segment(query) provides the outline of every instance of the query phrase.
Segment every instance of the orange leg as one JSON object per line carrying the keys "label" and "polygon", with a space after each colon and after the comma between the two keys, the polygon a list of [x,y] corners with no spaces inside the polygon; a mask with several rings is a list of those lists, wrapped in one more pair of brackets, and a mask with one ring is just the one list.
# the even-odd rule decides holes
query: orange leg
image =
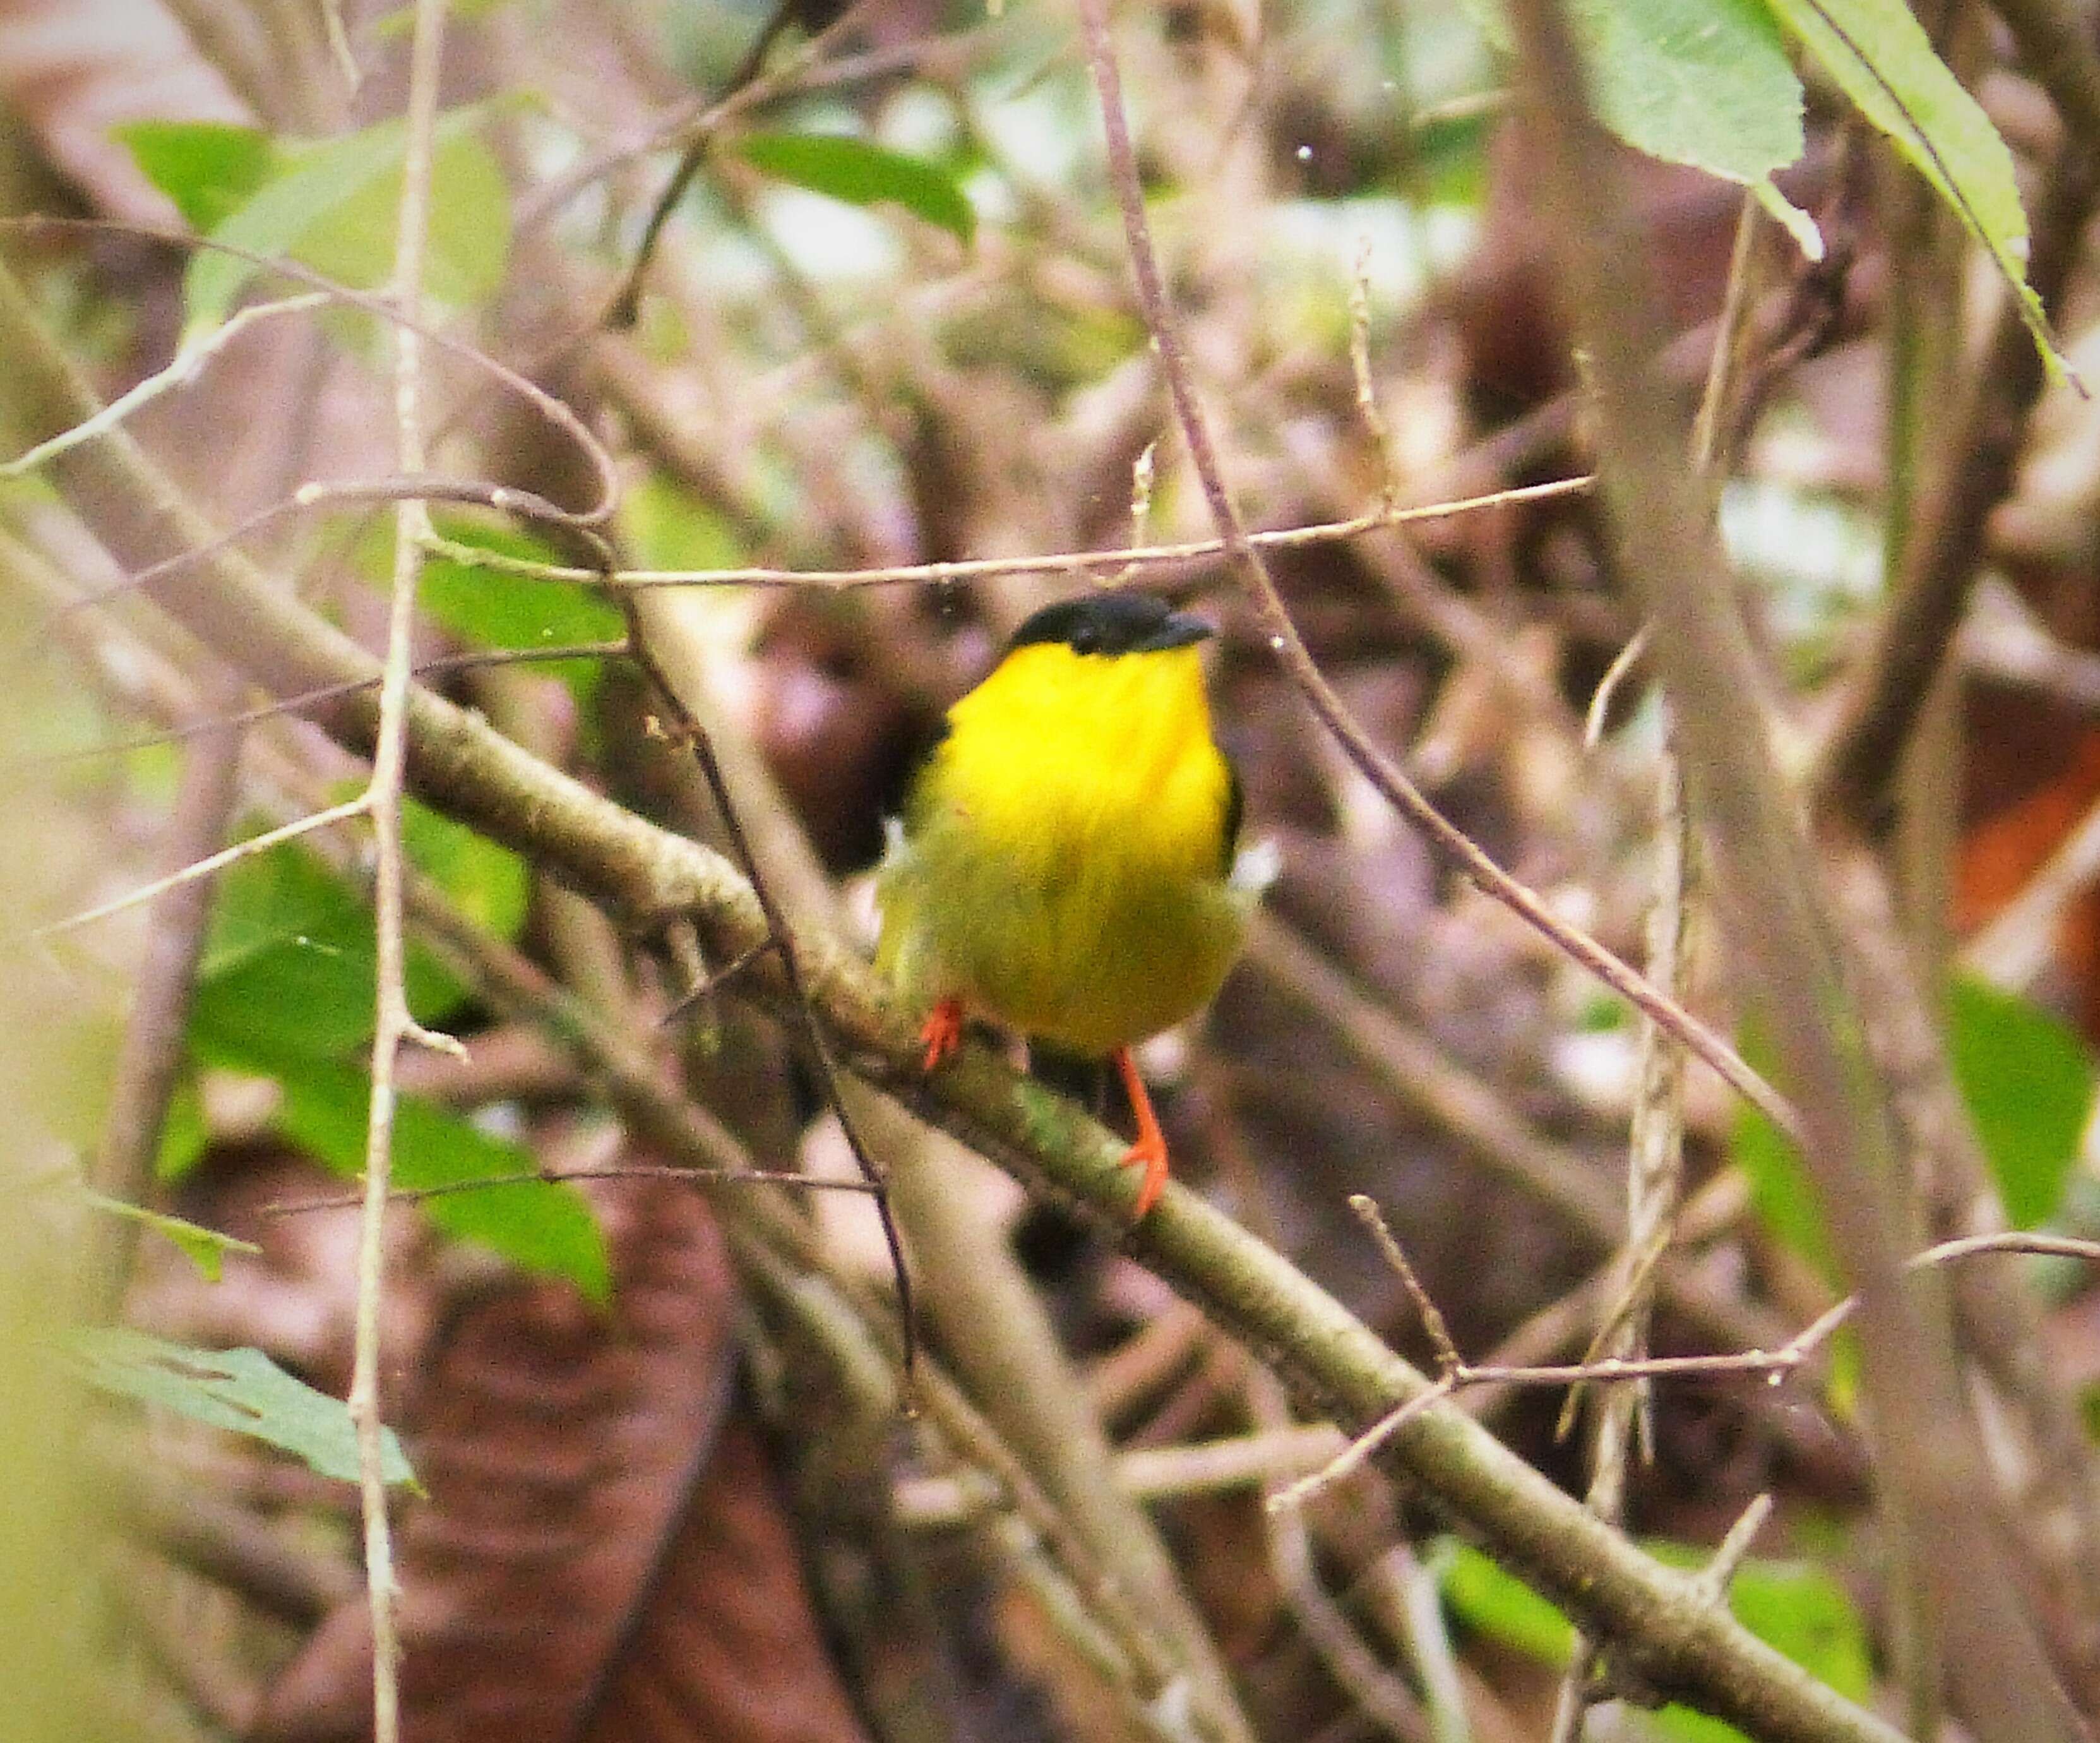
{"label": "orange leg", "polygon": [[1123,1159],[1125,1166],[1142,1166],[1144,1171],[1132,1220],[1140,1220],[1156,1202],[1168,1178],[1168,1158],[1165,1140],[1145,1085],[1128,1048],[1117,1048],[1113,1057],[1134,1114],[1138,1128],[1136,1141]]}
{"label": "orange leg", "polygon": [[955,997],[942,999],[926,1018],[919,1036],[924,1049],[923,1068],[926,1073],[932,1073],[956,1051],[962,1040],[964,1028],[963,1002]]}

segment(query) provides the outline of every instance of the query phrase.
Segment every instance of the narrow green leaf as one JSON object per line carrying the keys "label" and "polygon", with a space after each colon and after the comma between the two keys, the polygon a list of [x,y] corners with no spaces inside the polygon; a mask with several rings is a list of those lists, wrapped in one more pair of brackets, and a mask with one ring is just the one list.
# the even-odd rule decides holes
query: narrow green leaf
{"label": "narrow green leaf", "polygon": [[115,127],[113,135],[126,147],[143,174],[174,203],[186,223],[198,233],[208,233],[256,193],[281,167],[280,156],[269,136],[256,128],[222,122],[145,120]]}
{"label": "narrow green leaf", "polygon": [[[454,1238],[482,1245],[525,1270],[568,1280],[593,1303],[611,1300],[610,1266],[602,1233],[583,1194],[567,1183],[523,1181],[441,1194],[422,1201],[421,1207],[434,1224]],[[534,1172],[532,1155],[430,1102],[404,1097],[396,1107],[393,1177],[395,1186],[408,1189],[452,1185]],[[282,1130],[329,1167],[350,1178],[361,1175],[365,1157],[369,1083],[363,1071],[315,1061],[284,1076],[285,1100],[278,1118]]]}
{"label": "narrow green leaf", "polygon": [[2073,1166],[2092,1104],[2094,1086],[2092,1061],[2076,1033],[2030,1001],[2001,991],[1973,976],[1955,977],[1948,997],[1948,1043],[1952,1069],[1987,1155],[2008,1218],[2015,1228],[2031,1229],[2054,1215]]}
{"label": "narrow green leaf", "polygon": [[85,1194],[86,1202],[95,1210],[137,1223],[170,1240],[187,1255],[205,1281],[215,1283],[222,1280],[223,1258],[227,1252],[261,1253],[258,1245],[181,1219],[157,1212],[90,1190]]}
{"label": "narrow green leaf", "polygon": [[968,246],[974,238],[977,214],[960,186],[944,168],[926,159],[894,152],[855,136],[829,134],[761,133],[747,135],[736,144],[739,155],[765,173],[810,191],[859,206],[892,202],[952,234]]}
{"label": "narrow green leaf", "polygon": [[[373,289],[391,278],[406,133],[398,117],[339,139],[284,151],[284,165],[212,229],[213,239],[263,255],[289,257],[354,289]],[[433,160],[426,289],[437,300],[465,307],[480,301],[501,282],[508,253],[510,228],[508,187],[492,154],[474,130],[485,113],[479,107],[454,111],[440,118]],[[191,263],[184,285],[190,331],[207,329],[222,320],[258,268],[233,255],[204,249]]]}
{"label": "narrow green leaf", "polygon": [[[74,1333],[66,1344],[87,1381],[106,1392],[168,1408],[193,1419],[265,1441],[297,1456],[323,1476],[347,1481],[358,1480],[355,1433],[345,1405],[286,1373],[258,1349],[205,1350],[174,1344],[126,1328],[102,1328]],[[382,1467],[387,1482],[415,1485],[413,1472],[391,1430],[383,1432]]]}
{"label": "narrow green leaf", "polygon": [[1988,117],[1936,54],[1906,0],[1770,0],[1774,11],[1868,121],[1882,131],[1951,207],[1972,236],[1986,248],[2010,288],[2053,376],[2066,373],[2039,301],[2026,280],[2027,222],[2018,195],[2012,155]]}

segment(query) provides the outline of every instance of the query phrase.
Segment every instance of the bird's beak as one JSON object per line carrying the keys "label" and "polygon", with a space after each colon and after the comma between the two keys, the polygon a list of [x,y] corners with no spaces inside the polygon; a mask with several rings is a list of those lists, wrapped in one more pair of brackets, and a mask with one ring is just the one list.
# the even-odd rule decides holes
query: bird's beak
{"label": "bird's beak", "polygon": [[1158,651],[1195,644],[1215,635],[1215,627],[1202,618],[1180,612],[1171,612],[1158,628],[1137,645],[1137,651]]}

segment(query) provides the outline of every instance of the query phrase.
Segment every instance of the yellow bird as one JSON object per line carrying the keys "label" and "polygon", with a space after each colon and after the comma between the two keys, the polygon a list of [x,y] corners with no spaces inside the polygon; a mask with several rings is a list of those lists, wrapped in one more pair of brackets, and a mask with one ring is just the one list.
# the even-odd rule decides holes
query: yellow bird
{"label": "yellow bird", "polygon": [[1115,591],[1072,598],[1039,610],[1021,625],[992,673],[948,711],[940,738],[912,783],[879,872],[880,967],[927,1017],[921,1035],[929,1073],[960,1045],[965,1015],[977,1014],[1079,1057],[1113,1058],[1133,1107],[1138,1136],[1125,1161],[1144,1170],[1134,1215],[1145,1215],[1168,1176],[1165,1141],[1129,1049],[1188,1017],[1212,999],[1237,955],[1267,871],[1258,853],[1234,857],[1242,801],[1234,769],[1214,740],[1198,646],[1212,628],[1146,595]]}

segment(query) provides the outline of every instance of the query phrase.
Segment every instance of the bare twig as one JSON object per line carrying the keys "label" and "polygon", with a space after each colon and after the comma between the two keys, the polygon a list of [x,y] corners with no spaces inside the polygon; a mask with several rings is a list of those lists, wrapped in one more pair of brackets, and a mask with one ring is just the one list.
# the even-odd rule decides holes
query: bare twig
{"label": "bare twig", "polygon": [[[1706,1356],[1648,1357],[1607,1357],[1568,1365],[1512,1366],[1468,1363],[1453,1351],[1441,1361],[1436,1384],[1406,1401],[1356,1438],[1329,1464],[1277,1492],[1270,1499],[1271,1507],[1299,1507],[1318,1492],[1362,1467],[1392,1436],[1436,1401],[1479,1384],[1548,1388],[1746,1375],[1776,1384],[1812,1361],[1834,1334],[1860,1311],[1864,1296],[1855,1294],[1838,1301],[1778,1348]],[[1937,1244],[1905,1261],[1903,1269],[1912,1273],[1986,1254],[2018,1254],[2070,1257],[2100,1265],[2100,1242],[2033,1233],[2009,1232],[1961,1238]],[[1388,1233],[1379,1242],[1389,1260],[1399,1251]],[[1374,1232],[1383,1225],[1374,1205],[1364,1218]],[[1414,1274],[1402,1255],[1399,1271],[1404,1282]]]}
{"label": "bare twig", "polygon": [[[113,757],[250,726],[271,719],[297,715],[353,694],[377,689],[382,680],[377,675],[329,685],[245,709],[214,713],[178,726],[72,749],[11,760],[0,759],[0,772],[51,767]],[[491,649],[438,656],[416,663],[413,674],[424,677],[520,664],[555,664],[571,660],[623,657],[628,644],[623,640],[520,648]]]}
{"label": "bare twig", "polygon": [[817,1020],[788,924],[763,876],[710,739],[702,723],[686,704],[652,652],[632,600],[623,600],[629,633],[629,652],[675,717],[677,737],[689,749],[703,773],[738,863],[761,908],[767,928],[766,944],[779,961],[790,994],[792,1008],[821,1088],[862,1178],[870,1186],[891,1262],[897,1291],[907,1383],[915,1365],[917,1339],[910,1277],[883,1171],[867,1148],[838,1085],[836,1070],[827,1039]]}
{"label": "bare twig", "polygon": [[[210,916],[212,885],[201,878],[170,890],[153,905],[93,1175],[98,1189],[116,1200],[136,1202],[150,1187],[168,1110],[185,1055],[188,1015]],[[192,752],[167,829],[166,851],[178,868],[210,854],[227,836],[238,789],[241,740],[236,728],[201,741]],[[96,1295],[89,1309],[99,1317],[113,1316],[123,1293],[137,1239],[137,1224],[121,1217],[105,1223],[86,1278]]]}
{"label": "bare twig", "polygon": [[149,902],[183,886],[210,877],[235,862],[315,831],[366,814],[369,805],[368,795],[361,794],[355,798],[265,832],[191,863],[174,872],[102,903],[31,929],[23,936],[30,940],[43,941],[83,927]]}
{"label": "bare twig", "polygon": [[[599,526],[611,515],[618,501],[620,484],[610,452],[567,404],[522,373],[465,342],[432,328],[421,316],[400,309],[386,294],[351,289],[290,258],[262,254],[214,238],[113,219],[22,214],[0,217],[0,234],[100,233],[134,236],[182,249],[205,249],[228,255],[275,276],[290,279],[325,297],[372,315],[396,333],[407,333],[488,374],[522,398],[576,443],[588,460],[598,484],[599,496],[589,509],[579,511],[554,510],[551,517],[576,526]],[[443,487],[435,480],[418,487],[434,496]],[[115,426],[101,422],[98,432],[106,436]],[[315,488],[333,493],[343,487],[318,485]],[[100,407],[81,423],[100,418]],[[60,440],[65,432],[55,431],[45,442]]]}
{"label": "bare twig", "polygon": [[[373,1626],[373,1743],[399,1743],[399,1641],[395,1616],[396,1587],[386,1502],[379,1390],[381,1301],[384,1282],[385,1217],[390,1189],[396,1095],[394,1065],[404,1042],[426,1038],[410,1012],[405,991],[404,862],[401,819],[415,604],[426,514],[420,501],[404,500],[396,510],[390,602],[377,742],[366,796],[376,836],[376,1017],[372,1049],[364,1204],[360,1220],[352,1382],[346,1405],[357,1433],[368,1605]],[[404,319],[393,328],[396,454],[403,472],[424,471],[420,316],[430,190],[432,157],[446,0],[416,0],[392,298]]]}
{"label": "bare twig", "polygon": [[[643,1179],[669,1180],[696,1185],[765,1185],[810,1190],[872,1194],[880,1191],[880,1184],[858,1179],[839,1179],[779,1171],[722,1169],[666,1165],[624,1164],[527,1171],[412,1189],[390,1188],[390,1202],[410,1203],[492,1188],[591,1180]],[[267,1204],[258,1213],[266,1220],[361,1207],[364,1196],[360,1193]]]}
{"label": "bare twig", "polygon": [[[1628,1145],[1627,1235],[1621,1255],[1618,1295],[1591,1348],[1592,1356],[1638,1358],[1646,1349],[1657,1269],[1674,1238],[1683,1174],[1684,1061],[1674,1040],[1651,1021],[1640,1027],[1637,1086]],[[1696,852],[1674,745],[1667,734],[1657,757],[1655,888],[1648,920],[1646,973],[1666,995],[1681,998],[1688,982],[1690,907]],[[1731,402],[1738,346],[1745,341],[1759,208],[1747,192],[1741,201],[1723,309],[1691,441],[1692,466],[1715,501],[1724,462],[1715,451]],[[1615,1525],[1623,1520],[1631,1442],[1638,1432],[1645,1458],[1653,1457],[1652,1406],[1646,1382],[1609,1389],[1596,1413],[1587,1507]],[[1601,1644],[1580,1634],[1558,1692],[1551,1743],[1580,1743],[1594,1696]],[[1599,686],[1599,698],[1608,695],[1614,675],[1628,669],[1646,639],[1645,628],[1629,642]],[[1562,1434],[1572,1427],[1583,1393],[1571,1388],[1559,1421]],[[1586,737],[1592,739],[1602,724],[1605,704],[1593,699]]]}
{"label": "bare twig", "polygon": [[[537,563],[474,547],[442,543],[439,553],[459,562],[540,579],[601,582],[623,589],[743,586],[799,588],[838,591],[902,585],[942,585],[1038,575],[1061,575],[1096,580],[1152,568],[1185,566],[1229,551],[1229,541],[1215,538],[1094,551],[1029,554],[844,570],[797,570],[759,567],[702,571],[615,570],[609,574],[572,567]],[[1295,550],[1352,540],[1387,527],[1582,493],[1591,485],[1585,475],[1413,507],[1383,506],[1342,521],[1249,533],[1248,542],[1261,550]]]}
{"label": "bare twig", "polygon": [[329,301],[324,292],[308,292],[275,302],[249,306],[239,311],[217,329],[183,345],[165,368],[146,377],[104,407],[97,415],[1,464],[0,480],[23,476],[82,442],[94,439],[165,393],[193,384],[208,361],[250,327],[280,315],[311,311]]}
{"label": "bare twig", "polygon": [[[1399,1743],[1427,1743],[1428,1725],[1422,1705],[1394,1670],[1381,1661],[1321,1580],[1309,1525],[1302,1510],[1271,1507],[1264,1509],[1270,1563],[1286,1603],[1307,1641],[1335,1681],[1371,1725]],[[1250,1397],[1259,1426],[1273,1434],[1289,1423],[1288,1402],[1280,1383],[1264,1370],[1250,1374]]]}

